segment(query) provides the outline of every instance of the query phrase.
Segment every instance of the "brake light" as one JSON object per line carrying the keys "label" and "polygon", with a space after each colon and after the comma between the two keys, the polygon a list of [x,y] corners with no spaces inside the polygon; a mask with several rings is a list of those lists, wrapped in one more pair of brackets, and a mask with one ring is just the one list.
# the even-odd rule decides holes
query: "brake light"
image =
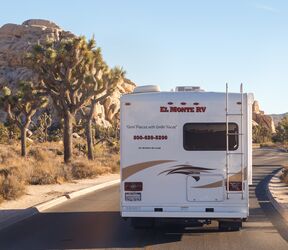
{"label": "brake light", "polygon": [[143,189],[143,183],[141,182],[125,182],[124,185],[124,190],[127,191],[142,191]]}

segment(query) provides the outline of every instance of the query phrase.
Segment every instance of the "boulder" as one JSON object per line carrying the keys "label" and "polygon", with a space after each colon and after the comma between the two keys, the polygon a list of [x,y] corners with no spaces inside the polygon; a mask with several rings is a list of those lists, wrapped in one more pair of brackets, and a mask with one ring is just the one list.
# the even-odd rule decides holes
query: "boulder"
{"label": "boulder", "polygon": [[259,125],[264,127],[271,131],[273,133],[275,133],[276,132],[275,127],[275,125],[272,117],[268,115],[265,115],[264,111],[261,111],[260,108],[258,101],[254,101],[252,108],[253,110],[253,118],[252,116],[253,122],[253,126],[259,126]]}
{"label": "boulder", "polygon": [[[23,22],[21,25],[8,23],[4,25],[0,28],[0,84],[6,84],[14,91],[17,83],[22,80],[30,81],[29,80],[37,81],[37,76],[29,69],[23,66],[23,57],[27,51],[31,49],[33,45],[50,40],[58,40],[60,36],[66,38],[72,38],[77,36],[72,33],[64,30],[56,24],[48,20],[36,19],[31,19]],[[115,118],[115,115],[119,112],[120,106],[119,99],[122,94],[132,92],[136,85],[131,81],[127,79],[119,83],[116,90],[110,98],[97,106],[97,112],[95,112],[95,120],[101,125],[106,127],[111,126]],[[49,109],[52,110],[52,116],[53,122],[60,120],[52,104],[51,103]],[[3,111],[0,111],[0,120],[2,123],[7,118]]]}

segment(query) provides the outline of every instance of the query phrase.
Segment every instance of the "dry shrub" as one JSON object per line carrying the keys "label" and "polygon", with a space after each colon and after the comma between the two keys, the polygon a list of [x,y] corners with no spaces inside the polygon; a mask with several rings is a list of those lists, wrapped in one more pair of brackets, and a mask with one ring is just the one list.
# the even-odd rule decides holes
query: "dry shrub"
{"label": "dry shrub", "polygon": [[102,166],[98,166],[95,161],[83,160],[82,161],[78,161],[71,163],[71,167],[72,175],[74,179],[91,178],[101,175],[105,173],[108,173],[109,171],[108,169]]}
{"label": "dry shrub", "polygon": [[67,180],[67,177],[64,172],[61,166],[60,166],[54,162],[47,161],[40,164],[35,165],[32,170],[28,177],[28,183],[32,185],[44,185],[51,184],[62,183]]}
{"label": "dry shrub", "polygon": [[29,156],[35,157],[33,158],[37,161],[46,161],[50,160],[49,157],[48,158],[50,152],[46,151],[48,150],[45,151],[39,148],[34,148],[29,151]]}
{"label": "dry shrub", "polygon": [[96,157],[105,157],[106,153],[107,155],[107,150],[105,146],[106,145],[104,145],[100,143],[95,145],[94,144],[93,150],[95,158]]}
{"label": "dry shrub", "polygon": [[65,182],[73,180],[72,171],[71,166],[70,165],[62,164],[58,167],[58,174],[56,178],[57,182],[58,183],[60,184]]}
{"label": "dry shrub", "polygon": [[10,147],[7,145],[3,145],[0,149],[0,168],[1,166],[1,165],[6,166],[16,159],[18,160],[20,158],[20,154],[18,152],[14,147]]}
{"label": "dry shrub", "polygon": [[25,184],[14,175],[9,175],[6,177],[0,177],[0,196],[7,200],[12,200],[17,198],[24,194],[25,188]]}
{"label": "dry shrub", "polygon": [[63,144],[52,142],[47,142],[43,143],[35,143],[28,152],[27,157],[20,157],[20,144],[18,143],[7,145],[0,144],[0,200],[15,199],[25,192],[25,184],[36,185],[63,183],[74,179],[93,178],[97,176],[109,173],[119,173],[119,154],[114,153],[119,149],[115,150],[107,146],[99,144],[95,146],[94,150],[95,156],[95,160],[91,161],[87,160],[85,155],[76,156],[75,149],[74,152],[74,156],[77,161],[67,164],[63,164],[63,156],[59,156],[58,152],[63,151]]}
{"label": "dry shrub", "polygon": [[282,172],[281,176],[280,177],[280,178],[282,181],[283,182],[287,184],[288,184],[288,169],[284,169]]}
{"label": "dry shrub", "polygon": [[98,163],[96,164],[105,168],[109,169],[109,173],[119,173],[120,169],[120,158],[118,154],[108,154],[101,157],[96,157],[95,161]]}

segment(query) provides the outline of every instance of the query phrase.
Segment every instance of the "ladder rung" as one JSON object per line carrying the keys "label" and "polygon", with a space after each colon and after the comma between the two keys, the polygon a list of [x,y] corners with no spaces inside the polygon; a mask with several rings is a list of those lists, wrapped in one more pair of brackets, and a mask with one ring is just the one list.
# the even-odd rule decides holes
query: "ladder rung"
{"label": "ladder rung", "polygon": [[241,194],[244,192],[242,191],[226,191],[227,194]]}
{"label": "ladder rung", "polygon": [[236,152],[234,153],[230,152],[226,152],[226,154],[228,154],[233,155],[231,154],[239,155],[243,155],[245,153],[240,153]]}
{"label": "ladder rung", "polygon": [[241,174],[241,172],[228,172],[227,175],[234,174]]}
{"label": "ladder rung", "polygon": [[243,114],[239,113],[240,114],[236,113],[226,113],[227,116],[243,116]]}
{"label": "ladder rung", "polygon": [[228,135],[245,135],[242,133],[227,133],[229,134],[225,134]]}

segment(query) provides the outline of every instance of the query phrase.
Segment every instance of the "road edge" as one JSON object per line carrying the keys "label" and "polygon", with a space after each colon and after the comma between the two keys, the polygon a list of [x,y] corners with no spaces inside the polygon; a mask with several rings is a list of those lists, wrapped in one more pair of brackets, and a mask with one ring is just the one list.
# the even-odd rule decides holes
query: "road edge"
{"label": "road edge", "polygon": [[74,191],[65,195],[63,195],[33,206],[23,210],[15,212],[15,214],[10,215],[7,219],[0,222],[0,231],[12,225],[42,212],[57,205],[64,203],[66,201],[85,195],[95,191],[100,190],[113,185],[120,183],[120,179],[116,179],[116,180],[106,182],[89,187]]}
{"label": "road edge", "polygon": [[280,176],[283,169],[282,167],[281,169],[274,174],[270,180],[267,186],[267,191],[268,197],[274,207],[281,215],[285,220],[288,224],[288,209],[283,205],[285,204],[280,203],[276,200],[277,198],[277,196],[272,194],[272,189],[273,191],[272,182],[274,177],[275,180],[275,178],[279,179]]}

